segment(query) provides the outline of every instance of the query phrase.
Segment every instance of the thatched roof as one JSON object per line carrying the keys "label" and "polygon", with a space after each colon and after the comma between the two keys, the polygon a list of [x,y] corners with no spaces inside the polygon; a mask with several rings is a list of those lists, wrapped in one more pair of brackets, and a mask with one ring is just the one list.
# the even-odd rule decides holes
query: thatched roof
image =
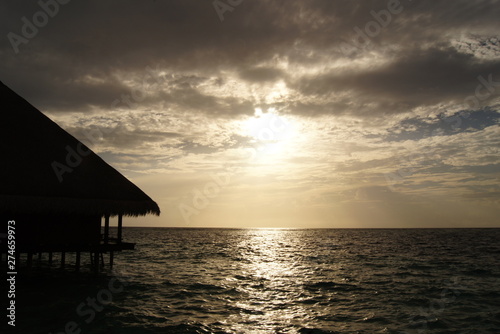
{"label": "thatched roof", "polygon": [[[0,169],[0,213],[12,213],[35,214],[39,213],[64,214],[116,215],[120,214],[134,216],[145,215],[150,213],[160,215],[159,206],[141,190],[79,141],[6,86],[0,82],[0,152],[1,156]],[[69,151],[77,152],[78,158],[70,158],[68,165],[67,158]]]}

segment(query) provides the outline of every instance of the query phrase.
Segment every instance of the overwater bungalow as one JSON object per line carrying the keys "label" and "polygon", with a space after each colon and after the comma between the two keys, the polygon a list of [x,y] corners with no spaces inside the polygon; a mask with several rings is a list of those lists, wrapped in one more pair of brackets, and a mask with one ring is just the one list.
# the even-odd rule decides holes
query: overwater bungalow
{"label": "overwater bungalow", "polygon": [[[48,254],[50,264],[53,253],[60,253],[61,266],[64,266],[66,253],[70,252],[75,253],[75,265],[79,270],[81,255],[90,256],[93,269],[97,271],[105,253],[109,254],[111,266],[114,252],[135,248],[133,243],[122,242],[122,224],[124,216],[143,216],[149,214],[160,215],[160,210],[157,204],[140,189],[107,163],[80,141],[67,132],[12,90],[0,82],[1,109],[0,126],[0,151],[2,158],[0,164],[0,216],[2,228],[1,253],[6,254],[7,221],[15,220],[15,250],[18,260],[21,253],[25,253],[29,267],[34,255]],[[116,235],[110,235],[110,219],[117,219]]]}

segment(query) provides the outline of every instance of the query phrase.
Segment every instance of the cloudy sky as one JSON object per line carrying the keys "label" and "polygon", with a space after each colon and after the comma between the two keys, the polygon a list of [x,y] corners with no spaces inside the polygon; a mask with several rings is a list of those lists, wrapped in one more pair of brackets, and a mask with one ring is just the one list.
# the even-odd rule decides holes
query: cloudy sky
{"label": "cloudy sky", "polygon": [[162,216],[127,220],[128,225],[211,227],[499,227],[500,210],[500,20],[500,1],[447,1],[219,0],[133,0],[114,1],[0,1],[2,37],[0,47],[0,79],[138,185],[161,206]]}

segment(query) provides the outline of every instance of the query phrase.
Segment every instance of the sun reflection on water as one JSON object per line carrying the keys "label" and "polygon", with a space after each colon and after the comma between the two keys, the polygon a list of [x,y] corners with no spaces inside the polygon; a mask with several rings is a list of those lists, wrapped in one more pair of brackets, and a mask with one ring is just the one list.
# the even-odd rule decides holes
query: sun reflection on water
{"label": "sun reflection on water", "polygon": [[243,251],[242,257],[248,260],[241,267],[241,275],[251,280],[252,284],[241,285],[240,289],[247,295],[246,299],[237,301],[235,306],[246,311],[228,319],[228,323],[237,324],[241,327],[236,329],[248,331],[248,325],[253,323],[260,329],[253,332],[257,333],[274,330],[277,323],[302,326],[312,319],[304,307],[296,302],[302,298],[302,291],[296,287],[303,285],[303,281],[307,274],[301,266],[299,258],[295,252],[297,245],[292,245],[287,229],[257,229],[248,231],[248,238],[244,238],[238,248]]}

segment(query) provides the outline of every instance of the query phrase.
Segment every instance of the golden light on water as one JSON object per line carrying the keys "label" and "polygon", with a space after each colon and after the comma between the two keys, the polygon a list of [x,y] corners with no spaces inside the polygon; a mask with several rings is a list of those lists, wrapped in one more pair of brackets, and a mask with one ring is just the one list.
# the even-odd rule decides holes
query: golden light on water
{"label": "golden light on water", "polygon": [[290,281],[301,283],[306,276],[297,259],[296,248],[291,245],[287,229],[253,229],[247,231],[249,238],[244,238],[238,248],[246,250],[243,258],[248,259],[241,266],[241,273],[243,277],[251,277],[252,284],[242,287],[247,296],[246,300],[237,302],[236,306],[243,309],[252,311],[238,316],[240,320],[234,323],[242,323],[242,319],[246,322],[259,321],[261,328],[268,326],[270,331],[274,328],[274,321],[278,318],[290,324],[303,325],[309,319],[304,319],[305,309],[301,304],[295,302],[301,299],[300,290],[290,289]]}

